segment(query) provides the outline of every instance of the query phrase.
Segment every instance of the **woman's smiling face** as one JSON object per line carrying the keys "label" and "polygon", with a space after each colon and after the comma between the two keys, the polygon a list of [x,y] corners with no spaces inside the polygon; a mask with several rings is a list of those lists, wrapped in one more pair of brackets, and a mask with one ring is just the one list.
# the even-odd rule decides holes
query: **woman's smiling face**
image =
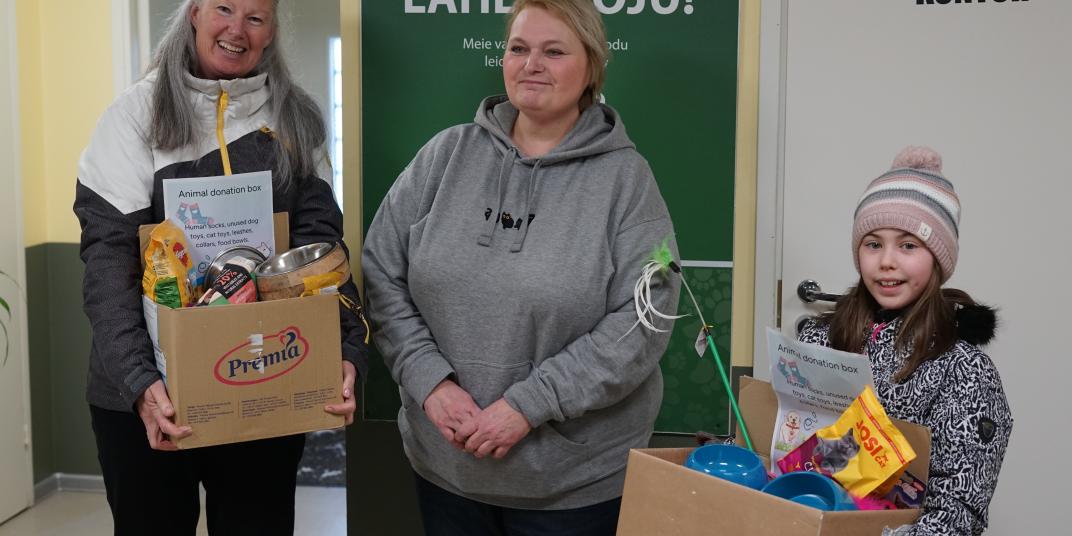
{"label": "woman's smiling face", "polygon": [[198,68],[197,76],[208,79],[231,79],[245,77],[257,67],[265,48],[273,41],[275,24],[274,19],[273,0],[203,0],[192,6],[190,14],[191,24],[195,27]]}
{"label": "woman's smiling face", "polygon": [[528,7],[518,14],[512,25],[503,63],[503,73],[506,90],[511,103],[522,113],[536,119],[553,119],[578,114],[578,102],[588,83],[587,57],[581,40],[566,23],[545,9],[538,7]]}

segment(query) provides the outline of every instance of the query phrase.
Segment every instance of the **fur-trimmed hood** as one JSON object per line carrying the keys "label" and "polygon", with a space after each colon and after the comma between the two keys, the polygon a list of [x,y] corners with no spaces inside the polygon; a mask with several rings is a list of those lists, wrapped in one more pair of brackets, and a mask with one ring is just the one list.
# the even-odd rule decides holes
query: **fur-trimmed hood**
{"label": "fur-trimmed hood", "polygon": [[956,305],[956,322],[958,338],[975,345],[980,346],[988,344],[994,337],[998,326],[997,309],[980,303],[971,305]]}

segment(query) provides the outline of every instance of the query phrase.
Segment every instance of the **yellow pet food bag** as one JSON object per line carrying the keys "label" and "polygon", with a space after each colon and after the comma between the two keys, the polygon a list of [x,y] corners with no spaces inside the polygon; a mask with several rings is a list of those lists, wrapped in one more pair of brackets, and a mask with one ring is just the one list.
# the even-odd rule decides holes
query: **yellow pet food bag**
{"label": "yellow pet food bag", "polygon": [[820,444],[828,447],[816,447],[816,454],[826,454],[821,466],[829,471],[831,476],[856,497],[862,497],[876,491],[880,494],[886,493],[916,456],[912,447],[886,414],[871,387],[867,386],[864,390],[833,425],[818,430],[816,434]]}
{"label": "yellow pet food bag", "polygon": [[150,235],[150,242],[144,254],[145,266],[143,277],[143,292],[147,297],[155,302],[174,309],[189,306],[194,300],[188,277],[189,272],[194,268],[189,253],[189,247],[183,231],[170,221],[164,221],[153,229]]}

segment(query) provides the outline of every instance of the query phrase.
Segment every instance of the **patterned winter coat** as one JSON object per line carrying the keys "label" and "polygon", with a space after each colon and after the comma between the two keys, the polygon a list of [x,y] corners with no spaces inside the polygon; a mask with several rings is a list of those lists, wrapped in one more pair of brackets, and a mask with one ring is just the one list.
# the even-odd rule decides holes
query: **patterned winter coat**
{"label": "patterned winter coat", "polygon": [[[929,427],[932,435],[932,449],[927,494],[922,515],[916,523],[896,531],[896,535],[977,535],[983,533],[988,523],[987,509],[995,489],[1012,428],[1013,421],[998,372],[991,359],[975,345],[987,343],[993,336],[995,318],[993,310],[978,305],[958,311],[958,334],[960,339],[951,349],[935,359],[924,363],[902,384],[893,380],[908,356],[894,350],[894,341],[902,318],[872,325],[872,334],[862,352],[869,357],[873,370],[876,392],[889,416]],[[799,335],[800,341],[829,346],[829,324],[813,318],[804,325]]]}

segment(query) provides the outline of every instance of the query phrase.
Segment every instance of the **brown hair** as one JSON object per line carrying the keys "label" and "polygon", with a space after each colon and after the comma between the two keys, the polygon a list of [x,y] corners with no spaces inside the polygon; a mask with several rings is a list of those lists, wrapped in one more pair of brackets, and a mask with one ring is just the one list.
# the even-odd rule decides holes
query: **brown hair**
{"label": "brown hair", "polygon": [[[902,382],[912,375],[921,364],[938,357],[953,347],[957,343],[956,308],[977,303],[965,292],[958,289],[941,289],[941,269],[936,260],[934,269],[926,287],[918,299],[902,313],[903,323],[898,332],[894,344],[895,351],[909,355],[904,365],[893,378],[895,382]],[[871,327],[880,308],[862,279],[838,301],[834,311],[823,316],[820,321],[830,323],[829,340],[834,349],[858,353],[866,346]]]}
{"label": "brown hair", "polygon": [[587,60],[588,84],[577,103],[582,110],[598,100],[605,78],[605,68],[609,55],[605,29],[601,16],[591,0],[516,0],[506,24],[506,39],[509,40],[511,28],[518,15],[527,7],[539,7],[553,14],[565,23],[578,37],[584,47]]}

